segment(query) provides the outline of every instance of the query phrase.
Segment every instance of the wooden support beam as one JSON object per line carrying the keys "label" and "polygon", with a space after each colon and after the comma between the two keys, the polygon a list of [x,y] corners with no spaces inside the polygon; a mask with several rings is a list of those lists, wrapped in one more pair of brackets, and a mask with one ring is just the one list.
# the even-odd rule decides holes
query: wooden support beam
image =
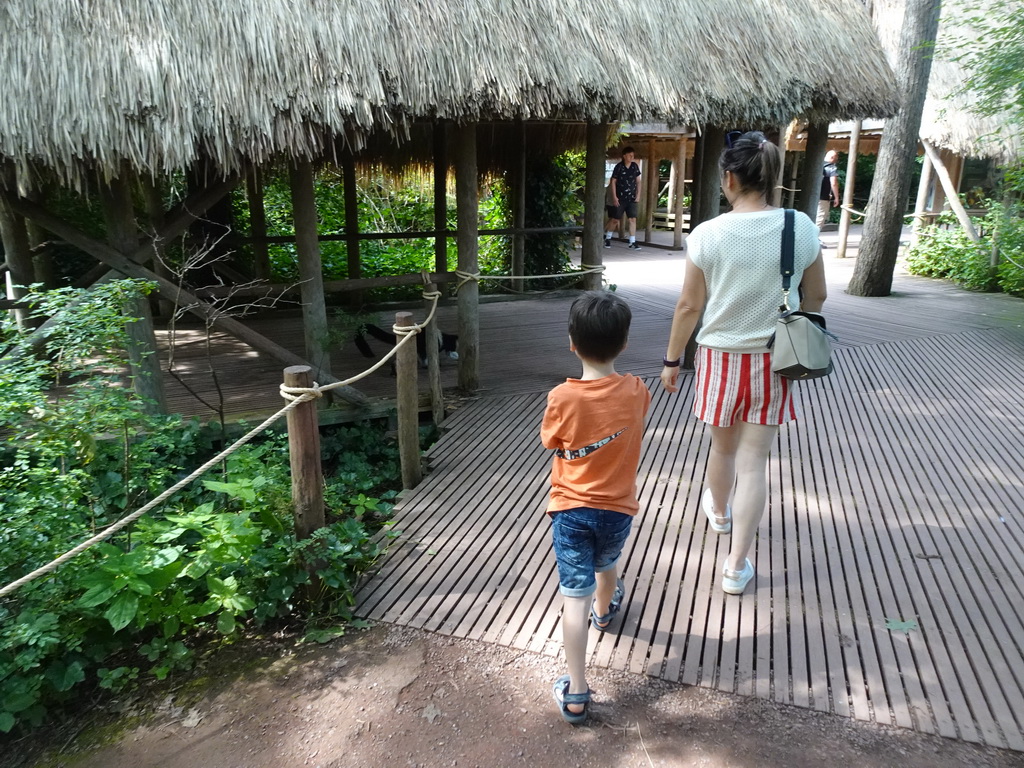
{"label": "wooden support beam", "polygon": [[[235,319],[223,314],[215,307],[199,299],[195,295],[124,256],[111,247],[84,234],[72,225],[38,205],[21,198],[12,198],[8,196],[7,201],[11,208],[27,218],[35,220],[40,226],[89,254],[123,275],[155,281],[162,296],[169,299],[216,328],[232,335],[261,352],[286,365],[310,365],[304,359],[254,331]],[[334,390],[334,394],[356,405],[362,405],[367,402],[366,395],[351,387],[342,387]],[[338,382],[333,376],[325,376],[323,380],[317,380],[322,384]]]}
{"label": "wooden support beam", "polygon": [[[164,226],[164,215],[163,198],[158,179],[153,178],[143,180],[142,184],[147,216],[151,231],[160,232]],[[166,241],[162,239],[152,240],[152,269],[156,274],[169,280],[173,280],[174,276],[164,259]],[[160,297],[158,304],[160,317],[170,318],[176,310],[174,304]]]}
{"label": "wooden support beam", "polygon": [[[435,426],[439,426],[444,419],[445,409],[443,390],[441,380],[440,363],[439,356],[442,336],[436,315],[428,326],[421,332],[426,334],[425,343],[427,366],[428,386],[430,397],[432,419]],[[436,283],[429,282],[424,285],[424,292],[428,294],[435,292],[438,288]],[[434,299],[424,299],[424,308],[428,316],[434,305]]]}
{"label": "wooden support beam", "polygon": [[929,207],[928,201],[931,191],[934,176],[932,163],[926,153],[923,159],[922,171],[920,176],[915,205],[914,217],[912,227],[912,243],[916,243],[921,231],[925,225],[927,219],[926,212]]}
{"label": "wooden support beam", "polygon": [[[167,405],[152,316],[148,297],[140,296],[121,308],[125,317],[134,320],[126,323],[128,357],[131,371],[133,388],[148,410],[159,413],[167,413]],[[122,170],[122,175],[101,186],[99,196],[106,224],[108,241],[112,248],[122,254],[130,254],[138,247],[139,235],[132,199],[132,189],[126,165]]]}
{"label": "wooden support beam", "polygon": [[[347,276],[351,279],[359,279],[361,275],[361,260],[359,232],[359,213],[355,159],[351,152],[345,152],[342,161],[345,214],[345,224],[347,267]],[[356,291],[349,298],[349,303],[354,309],[362,305],[362,292]]]}
{"label": "wooden support beam", "polygon": [[843,192],[843,206],[841,211],[836,256],[838,258],[845,258],[851,221],[851,209],[853,205],[856,176],[856,164],[859,150],[860,135],[862,124],[859,120],[854,122],[851,132],[848,149],[848,158],[845,185]]}
{"label": "wooden support beam", "polygon": [[323,273],[320,249],[317,237],[318,221],[314,190],[314,173],[311,161],[299,161],[290,171],[290,175],[298,261],[306,359],[312,361],[316,380],[321,381],[331,373],[330,355],[327,346],[328,326],[323,286]]}
{"label": "wooden support beam", "polygon": [[447,241],[447,193],[448,159],[445,124],[438,120],[433,127],[434,163],[434,228],[435,272],[448,272]]}
{"label": "wooden support beam", "polygon": [[928,141],[922,140],[921,143],[927,156],[933,167],[935,174],[946,193],[946,199],[964,230],[975,244],[980,244],[980,238],[968,214],[959,199],[957,188],[937,150]]}
{"label": "wooden support beam", "polygon": [[684,136],[678,143],[676,157],[673,163],[674,179],[671,196],[674,203],[675,218],[673,224],[673,248],[680,249],[683,244],[683,234],[682,236],[684,212],[683,200],[685,195],[686,157],[687,140]]}
{"label": "wooden support beam", "polygon": [[[34,269],[25,219],[20,215],[0,197],[0,238],[3,244],[8,271],[5,275],[7,299],[16,301],[24,297],[28,292],[28,288],[34,281]],[[16,324],[22,328],[29,327],[30,311],[23,309],[13,309]]]}
{"label": "wooden support beam", "polygon": [[720,155],[724,147],[725,133],[721,127],[706,124],[704,128],[704,140],[702,145],[703,157],[701,162],[700,193],[700,209],[695,217],[691,209],[691,230],[700,223],[716,217],[720,213],[721,181],[718,164]]}
{"label": "wooden support beam", "polygon": [[[603,262],[603,227],[605,219],[605,170],[608,129],[605,123],[588,123],[586,130],[584,223],[582,245],[581,263],[588,266],[601,266]],[[584,287],[588,290],[596,290],[602,286],[602,275],[597,272],[584,276]]]}
{"label": "wooden support beam", "polygon": [[646,182],[645,188],[646,194],[644,217],[645,242],[651,242],[653,231],[654,214],[656,209],[660,183],[659,162],[657,158],[655,141],[649,140],[647,150],[647,161],[644,175]]}
{"label": "wooden support beam", "polygon": [[258,167],[252,167],[246,178],[246,192],[249,215],[252,248],[253,252],[253,274],[257,280],[269,280],[271,276],[271,268],[267,238],[267,231],[262,172]]}
{"label": "wooden support beam", "polygon": [[[517,119],[515,125],[515,152],[512,171],[511,187],[513,228],[522,230],[525,226],[526,182],[526,155],[525,124],[521,119]],[[525,274],[525,237],[521,233],[512,236],[511,275],[516,276],[521,276]],[[522,291],[524,287],[524,282],[520,280],[513,280],[512,285],[513,290]]]}
{"label": "wooden support beam", "polygon": [[800,186],[801,191],[798,197],[797,208],[805,213],[813,222],[816,218],[816,214],[821,187],[822,168],[828,140],[828,123],[821,123],[808,126],[803,168]]}
{"label": "wooden support beam", "polygon": [[[475,275],[479,272],[478,253],[478,226],[479,206],[476,123],[459,126],[454,130],[457,226],[458,269],[467,275]],[[479,389],[479,283],[474,277],[463,282],[458,290],[458,318],[459,340],[458,382],[461,389],[469,393]]]}

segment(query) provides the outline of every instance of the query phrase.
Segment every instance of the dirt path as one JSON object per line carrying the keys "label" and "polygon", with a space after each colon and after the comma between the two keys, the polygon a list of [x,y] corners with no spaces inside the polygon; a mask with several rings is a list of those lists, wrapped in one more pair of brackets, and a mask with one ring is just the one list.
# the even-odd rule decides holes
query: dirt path
{"label": "dirt path", "polygon": [[[94,726],[110,716],[94,714],[60,732],[41,735],[51,745],[48,756],[39,757],[40,741],[1,745],[0,766],[74,766],[78,768],[255,768],[401,766],[563,767],[733,766],[954,768],[965,766],[1024,767],[1024,756],[898,729],[861,724],[832,716],[623,673],[593,669],[590,682],[596,696],[589,725],[575,728],[561,721],[550,695],[551,682],[561,671],[555,659],[470,641],[456,640],[405,628],[381,626],[319,646],[266,645],[242,647],[198,672],[212,679],[181,685],[172,696],[167,686],[150,701],[119,704],[132,725],[100,747],[88,745],[111,728]],[[90,722],[77,739],[68,736]]]}

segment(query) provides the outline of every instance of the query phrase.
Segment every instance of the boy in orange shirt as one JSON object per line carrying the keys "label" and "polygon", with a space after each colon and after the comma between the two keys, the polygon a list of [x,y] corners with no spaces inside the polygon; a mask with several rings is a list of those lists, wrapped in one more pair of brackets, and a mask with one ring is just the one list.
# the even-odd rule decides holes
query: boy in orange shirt
{"label": "boy in orange shirt", "polygon": [[548,509],[563,601],[562,622],[564,651],[569,674],[559,677],[554,686],[554,696],[564,720],[576,725],[585,721],[591,694],[585,678],[589,618],[596,630],[606,632],[624,600],[624,586],[615,569],[638,508],[636,481],[644,424],[651,397],[644,383],[632,374],[620,375],[614,370],[614,362],[626,345],[632,313],[624,300],[607,290],[583,293],[571,306],[569,321],[570,348],[582,362],[582,377],[568,380],[550,392],[540,434],[544,446],[555,451],[551,475],[551,491]]}

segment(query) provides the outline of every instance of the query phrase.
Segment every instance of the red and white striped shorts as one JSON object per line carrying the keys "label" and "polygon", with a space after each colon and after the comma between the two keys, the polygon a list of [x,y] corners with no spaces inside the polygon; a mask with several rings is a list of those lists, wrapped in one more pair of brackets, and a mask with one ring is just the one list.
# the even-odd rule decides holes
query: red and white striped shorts
{"label": "red and white striped shorts", "polygon": [[765,425],[779,425],[796,418],[798,414],[793,398],[793,388],[790,381],[772,373],[770,353],[731,353],[700,347],[697,354],[695,384],[694,415],[711,426],[730,427],[736,420]]}

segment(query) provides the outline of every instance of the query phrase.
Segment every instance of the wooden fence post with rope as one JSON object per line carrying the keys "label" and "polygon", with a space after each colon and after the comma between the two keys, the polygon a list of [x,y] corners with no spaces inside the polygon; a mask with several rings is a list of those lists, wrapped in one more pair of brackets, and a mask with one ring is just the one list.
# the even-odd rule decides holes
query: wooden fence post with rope
{"label": "wooden fence post with rope", "polygon": [[[292,502],[296,536],[299,540],[307,538],[316,530],[325,526],[325,516],[318,413],[316,400],[312,399],[301,403],[287,413],[287,425],[292,483]],[[312,386],[311,367],[302,365],[284,368],[284,383],[287,387],[308,388]]]}
{"label": "wooden fence post with rope", "polygon": [[[403,488],[410,489],[418,485],[422,478],[422,469],[420,460],[418,418],[419,417],[417,376],[418,370],[418,356],[415,343],[410,342],[400,346],[397,351],[396,359],[398,435],[401,470]],[[403,335],[399,329],[413,325],[411,312],[402,311],[395,314],[395,327],[396,337]]]}
{"label": "wooden fence post with rope", "polygon": [[[427,362],[427,372],[431,404],[432,418],[435,426],[439,426],[444,417],[444,404],[440,373],[439,354],[442,336],[437,320],[435,319],[426,325],[422,332],[425,336],[425,347]],[[424,286],[424,293],[425,309],[429,316],[436,300],[437,288],[435,283],[427,281]]]}

